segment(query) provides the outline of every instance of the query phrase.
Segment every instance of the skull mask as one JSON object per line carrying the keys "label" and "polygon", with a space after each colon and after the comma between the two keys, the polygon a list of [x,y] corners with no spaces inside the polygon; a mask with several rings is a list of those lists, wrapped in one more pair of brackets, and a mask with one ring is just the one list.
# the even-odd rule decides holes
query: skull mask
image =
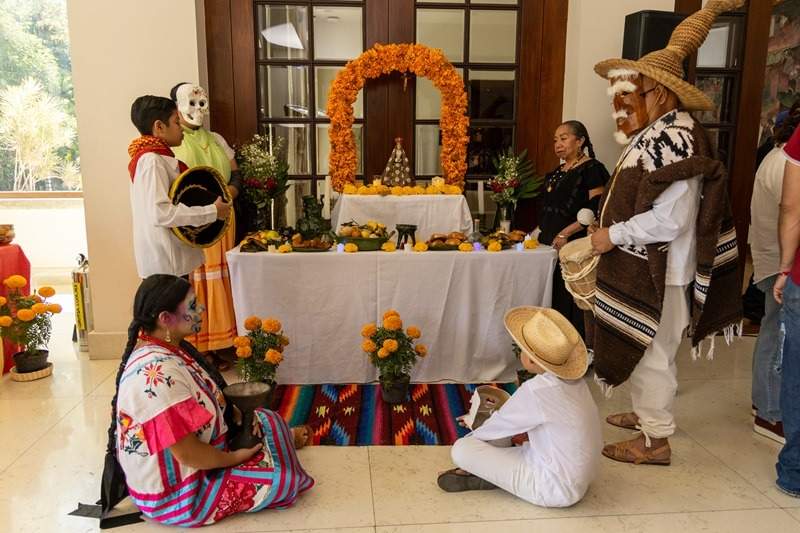
{"label": "skull mask", "polygon": [[202,127],[205,116],[209,113],[209,107],[208,96],[205,90],[198,85],[187,84],[180,85],[176,92],[176,99],[179,112],[184,121],[193,126]]}

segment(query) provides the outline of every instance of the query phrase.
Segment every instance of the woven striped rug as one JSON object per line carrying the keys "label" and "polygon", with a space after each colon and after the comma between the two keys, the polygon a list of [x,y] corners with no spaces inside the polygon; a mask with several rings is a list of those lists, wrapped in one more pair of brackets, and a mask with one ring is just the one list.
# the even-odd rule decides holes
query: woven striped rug
{"label": "woven striped rug", "polygon": [[[392,405],[383,402],[379,384],[327,385],[283,385],[277,387],[273,398],[272,409],[276,411],[292,426],[307,424],[314,429],[313,444],[318,445],[360,446],[371,445],[449,445],[469,431],[457,425],[455,418],[468,412],[470,398],[478,384],[411,384],[408,397],[404,403]],[[512,394],[516,389],[516,384],[495,384]]]}

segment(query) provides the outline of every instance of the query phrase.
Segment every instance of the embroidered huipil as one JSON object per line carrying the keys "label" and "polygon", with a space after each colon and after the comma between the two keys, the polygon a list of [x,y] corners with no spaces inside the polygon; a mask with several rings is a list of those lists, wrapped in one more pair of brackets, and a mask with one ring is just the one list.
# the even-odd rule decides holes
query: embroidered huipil
{"label": "embroidered huipil", "polygon": [[225,401],[222,393],[207,373],[187,354],[176,348],[150,343],[139,348],[131,355],[119,384],[117,422],[117,456],[125,475],[131,498],[145,516],[162,523],[189,527],[210,524],[232,514],[292,505],[298,494],[312,487],[314,482],[301,467],[295,454],[291,432],[277,414],[261,409],[256,411],[264,433],[264,448],[247,463],[232,468],[201,470],[179,463],[168,449],[192,432],[199,440],[225,450],[227,429],[223,416]]}

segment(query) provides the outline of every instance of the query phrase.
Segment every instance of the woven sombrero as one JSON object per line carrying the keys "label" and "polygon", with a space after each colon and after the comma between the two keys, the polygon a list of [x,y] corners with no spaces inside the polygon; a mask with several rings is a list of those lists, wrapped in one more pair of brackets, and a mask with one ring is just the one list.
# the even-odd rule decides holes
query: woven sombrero
{"label": "woven sombrero", "polygon": [[741,7],[745,0],[710,0],[703,8],[686,18],[676,27],[671,36],[666,48],[652,52],[637,60],[619,59],[607,59],[595,65],[594,69],[597,74],[606,79],[614,78],[614,71],[632,70],[652,79],[668,88],[677,95],[684,109],[689,110],[710,110],[715,106],[710,99],[696,87],[684,80],[683,63],[684,59],[698,50],[705,40],[714,21],[719,14]]}
{"label": "woven sombrero", "polygon": [[[170,188],[169,196],[174,206],[180,203],[190,207],[210,205],[214,203],[218,197],[222,197],[226,202],[230,203],[232,198],[220,173],[214,168],[207,166],[197,166],[187,170],[177,177]],[[174,234],[183,242],[193,247],[202,248],[210,247],[221,239],[227,230],[231,220],[230,215],[224,220],[218,220],[202,226],[184,226],[171,228]]]}

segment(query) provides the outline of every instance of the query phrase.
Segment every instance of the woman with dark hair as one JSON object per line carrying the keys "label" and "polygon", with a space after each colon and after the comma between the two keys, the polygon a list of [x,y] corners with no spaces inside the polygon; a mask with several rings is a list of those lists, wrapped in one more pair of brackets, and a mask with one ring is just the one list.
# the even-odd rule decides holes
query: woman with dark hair
{"label": "woman with dark hair", "polygon": [[[164,524],[191,527],[212,524],[231,514],[291,506],[299,494],[313,487],[314,481],[302,468],[295,453],[295,447],[301,447],[310,436],[305,428],[290,429],[277,413],[257,408],[253,431],[262,434],[262,442],[254,447],[230,451],[227,445],[228,426],[225,419],[226,402],[222,392],[224,381],[184,339],[201,328],[201,315],[191,285],[184,279],[169,275],[153,275],[143,281],[135,295],[133,319],[128,330],[128,341],[117,377],[117,393],[112,401],[112,423],[109,432],[108,454],[104,476],[103,499],[104,516],[124,495],[124,487],[114,486],[124,478],[131,499],[146,517]],[[110,467],[117,475],[108,475]]]}
{"label": "woman with dark hair", "polygon": [[[580,121],[570,120],[563,123],[556,129],[554,137],[554,153],[564,162],[545,176],[543,191],[540,196],[538,212],[541,232],[538,238],[542,244],[552,245],[557,251],[568,242],[586,235],[586,227],[577,221],[578,212],[585,208],[591,209],[596,215],[600,199],[610,175],[604,165],[596,159],[592,144],[586,127]],[[566,289],[558,263],[554,274],[553,287],[552,307],[566,316],[585,338],[584,314],[576,305],[571,294]]]}

